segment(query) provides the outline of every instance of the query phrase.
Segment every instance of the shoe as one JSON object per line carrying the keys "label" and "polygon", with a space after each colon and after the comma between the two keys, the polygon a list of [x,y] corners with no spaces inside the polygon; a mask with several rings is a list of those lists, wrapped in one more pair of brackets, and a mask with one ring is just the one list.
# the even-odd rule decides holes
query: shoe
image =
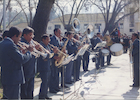
{"label": "shoe", "polygon": [[55,89],[55,91],[59,92],[60,91],[59,87],[58,89]]}
{"label": "shoe", "polygon": [[73,83],[74,81],[75,80],[70,81]]}
{"label": "shoe", "polygon": [[55,90],[51,91],[48,92],[52,93],[57,93],[57,91]]}
{"label": "shoe", "polygon": [[80,78],[77,80],[82,80]]}
{"label": "shoe", "polygon": [[52,100],[52,98],[47,97],[44,99],[51,100]]}
{"label": "shoe", "polygon": [[101,68],[96,68],[96,70],[99,70]]}
{"label": "shoe", "polygon": [[[70,88],[68,86],[64,85],[64,89],[65,88]],[[63,89],[63,86],[61,86],[62,87]]]}
{"label": "shoe", "polygon": [[72,82],[66,82],[66,84],[72,84]]}
{"label": "shoe", "polygon": [[130,85],[130,87],[140,87],[137,85]]}
{"label": "shoe", "polygon": [[110,63],[108,64],[106,65],[114,65]]}
{"label": "shoe", "polygon": [[40,97],[37,99],[45,100],[45,97]]}
{"label": "shoe", "polygon": [[89,71],[91,70],[87,70],[85,71]]}

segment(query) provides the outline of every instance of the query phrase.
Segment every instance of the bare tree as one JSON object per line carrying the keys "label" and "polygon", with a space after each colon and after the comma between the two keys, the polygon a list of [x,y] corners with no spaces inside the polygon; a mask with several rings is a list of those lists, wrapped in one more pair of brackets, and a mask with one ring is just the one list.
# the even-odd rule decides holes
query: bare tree
{"label": "bare tree", "polygon": [[[8,22],[6,27],[10,27],[9,26],[20,13],[23,13],[25,16],[25,18],[27,22],[28,26],[32,26],[32,14],[33,16],[32,11],[33,8],[36,9],[36,5],[38,0],[32,0],[32,2],[29,0],[29,2],[20,0],[15,0],[11,1],[13,0],[8,0],[6,3],[6,14],[9,7],[12,9],[12,7],[17,6],[19,7],[17,8],[18,10],[16,14],[15,15],[14,17],[13,15],[13,19],[12,17],[10,21],[9,19],[9,24]],[[0,23],[0,29],[1,31],[2,27],[3,18],[2,16]],[[11,5],[13,4],[10,5],[11,2],[15,2],[18,4],[16,5]],[[29,17],[28,15],[27,8],[29,11]],[[31,6],[31,3],[35,5]],[[24,5],[27,4],[29,5]]]}
{"label": "bare tree", "polygon": [[56,0],[39,0],[35,16],[34,17],[32,26],[35,31],[35,40],[40,41],[41,39],[41,35],[47,32],[46,31],[46,30],[49,19],[50,12],[53,5],[55,1]]}
{"label": "bare tree", "polygon": [[[61,13],[61,15],[62,17],[59,16],[59,18],[65,29],[69,31],[71,30],[71,20],[72,22],[73,18],[77,18],[84,4],[87,0],[75,0],[71,1],[72,0],[68,1],[65,5],[60,5],[59,2],[55,2],[55,4],[59,9]],[[65,14],[64,10],[67,5],[68,7],[68,3],[71,7],[70,15],[69,20],[66,24],[65,18],[64,14],[65,16]],[[80,2],[77,2],[78,1]]]}
{"label": "bare tree", "polygon": [[[137,3],[135,3],[139,1],[137,0],[90,0],[92,4],[98,7],[98,8],[101,12],[103,16],[105,23],[105,28],[103,34],[104,35],[107,31],[108,30],[110,32],[112,32],[115,27],[117,27],[119,21],[125,18],[125,17],[130,15],[133,14],[139,10],[138,6],[136,6]],[[134,3],[135,5],[135,7],[134,11],[133,11],[129,12],[131,11],[126,12],[124,11],[126,7],[133,5]],[[124,14],[119,18],[116,17],[118,16],[120,12],[124,12]]]}

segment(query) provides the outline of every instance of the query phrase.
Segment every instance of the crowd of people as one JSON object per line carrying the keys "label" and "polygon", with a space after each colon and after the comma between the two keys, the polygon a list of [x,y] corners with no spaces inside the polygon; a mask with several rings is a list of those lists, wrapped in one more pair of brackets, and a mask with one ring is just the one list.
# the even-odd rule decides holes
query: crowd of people
{"label": "crowd of people", "polygon": [[[65,55],[71,55],[75,56],[85,43],[86,44],[91,44],[92,46],[92,50],[96,52],[97,50],[99,54],[96,54],[95,63],[95,64],[97,71],[100,67],[104,67],[104,56],[102,52],[100,51],[104,48],[109,49],[112,44],[115,43],[122,43],[124,47],[124,51],[127,52],[127,48],[129,47],[129,40],[126,41],[127,36],[123,36],[123,41],[117,37],[113,37],[112,35],[111,39],[109,34],[107,34],[103,37],[101,33],[97,33],[96,37],[94,37],[91,39],[86,39],[85,40],[86,36],[82,36],[79,34],[75,34],[71,31],[65,32],[64,36],[61,35],[61,31],[59,28],[55,28],[54,31],[54,35],[50,36],[47,33],[42,35],[40,43],[37,43],[39,42],[33,40],[34,36],[34,30],[30,27],[23,29],[23,31],[20,30],[16,27],[11,27],[10,29],[3,32],[3,39],[0,43],[0,56],[1,76],[1,80],[3,88],[3,99],[33,99],[34,85],[34,80],[36,73],[39,73],[41,78],[42,82],[40,86],[39,97],[39,99],[51,99],[48,95],[48,91],[51,93],[55,93],[59,92],[61,88],[70,88],[65,84],[72,84],[77,81],[81,80],[79,74],[80,76],[80,67],[82,64],[84,73],[90,70],[88,68],[90,52],[87,49],[82,56],[78,55],[76,59],[70,61],[67,65],[57,66],[57,63],[60,62]],[[139,44],[139,40],[136,33],[135,32],[132,36],[133,45],[134,45],[133,49],[132,54],[134,58],[133,63],[134,61],[134,68],[137,67],[139,62],[137,53],[139,53],[137,46]],[[134,74],[134,82],[133,86],[138,86],[138,75],[137,69],[139,68],[134,69],[134,70],[137,74]],[[99,47],[95,48],[97,44],[105,40],[107,42],[106,46],[101,48]],[[107,57],[107,65],[110,65],[111,57],[111,53],[110,51]],[[61,83],[59,78],[61,75]]]}

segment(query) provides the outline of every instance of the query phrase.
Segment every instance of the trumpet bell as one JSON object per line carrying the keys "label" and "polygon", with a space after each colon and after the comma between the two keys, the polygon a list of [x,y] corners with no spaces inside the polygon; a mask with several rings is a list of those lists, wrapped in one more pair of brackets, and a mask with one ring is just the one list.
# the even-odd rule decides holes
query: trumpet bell
{"label": "trumpet bell", "polygon": [[49,56],[49,58],[52,58],[54,55],[54,53],[50,53]]}
{"label": "trumpet bell", "polygon": [[75,31],[78,32],[80,31],[80,21],[76,18],[75,17],[72,21],[72,26]]}

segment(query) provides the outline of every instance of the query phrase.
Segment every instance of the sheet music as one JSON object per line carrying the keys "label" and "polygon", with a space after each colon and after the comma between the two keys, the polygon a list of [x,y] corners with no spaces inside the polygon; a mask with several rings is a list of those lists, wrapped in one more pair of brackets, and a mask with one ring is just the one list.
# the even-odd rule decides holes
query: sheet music
{"label": "sheet music", "polygon": [[93,48],[96,49],[98,47],[105,47],[106,43],[106,41],[102,41],[101,43],[97,43],[97,45]]}
{"label": "sheet music", "polygon": [[74,58],[73,60],[76,60],[79,54],[80,56],[84,55],[85,51],[88,49],[89,45],[90,44],[85,44],[78,52]]}

